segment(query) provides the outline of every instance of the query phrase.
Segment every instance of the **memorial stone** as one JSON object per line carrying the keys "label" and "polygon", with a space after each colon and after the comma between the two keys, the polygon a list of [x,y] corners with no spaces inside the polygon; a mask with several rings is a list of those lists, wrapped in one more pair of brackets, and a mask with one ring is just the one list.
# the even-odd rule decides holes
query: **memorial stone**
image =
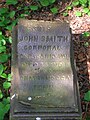
{"label": "memorial stone", "polygon": [[13,30],[13,34],[12,35],[13,39],[12,52],[12,72],[11,103],[11,112],[10,119],[13,120],[64,120],[64,119],[68,120],[72,120],[76,119],[79,120],[81,116],[80,101],[77,80],[78,80],[75,68],[74,58],[73,47],[71,36],[70,28],[68,23],[64,22],[39,21],[33,20],[25,20],[21,19],[20,21],[19,19],[18,27]]}

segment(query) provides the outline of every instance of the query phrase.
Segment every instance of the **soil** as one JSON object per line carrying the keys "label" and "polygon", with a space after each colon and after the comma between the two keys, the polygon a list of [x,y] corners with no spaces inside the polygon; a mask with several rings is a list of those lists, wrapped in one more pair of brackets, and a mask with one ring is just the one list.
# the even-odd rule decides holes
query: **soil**
{"label": "soil", "polygon": [[90,37],[85,38],[83,37],[82,36],[83,32],[90,31],[90,16],[83,14],[83,16],[81,17],[76,17],[75,15],[75,11],[82,11],[82,8],[74,8],[73,11],[69,11],[69,15],[68,18],[72,32],[73,36],[74,50],[74,54],[76,62],[77,69],[76,67],[78,77],[79,89],[80,90],[81,104],[82,110],[83,120],[86,120],[86,115],[87,113],[90,117],[90,102],[86,102],[83,100],[85,92],[88,92],[86,91],[90,90],[90,45],[87,47],[85,47],[84,43],[87,42],[89,42],[90,44]]}

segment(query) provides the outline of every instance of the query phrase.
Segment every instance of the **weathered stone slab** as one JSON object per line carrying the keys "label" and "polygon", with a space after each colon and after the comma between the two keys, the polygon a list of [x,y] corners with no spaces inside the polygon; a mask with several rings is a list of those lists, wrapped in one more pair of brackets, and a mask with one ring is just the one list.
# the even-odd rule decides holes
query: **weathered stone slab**
{"label": "weathered stone slab", "polygon": [[64,119],[79,119],[80,117],[80,107],[78,90],[77,85],[77,77],[74,64],[74,59],[72,45],[70,30],[69,26],[67,23],[61,22],[38,21],[20,20],[18,24],[18,30],[14,30],[13,35],[13,45],[12,70],[13,78],[12,83],[11,104],[11,120],[37,120]]}

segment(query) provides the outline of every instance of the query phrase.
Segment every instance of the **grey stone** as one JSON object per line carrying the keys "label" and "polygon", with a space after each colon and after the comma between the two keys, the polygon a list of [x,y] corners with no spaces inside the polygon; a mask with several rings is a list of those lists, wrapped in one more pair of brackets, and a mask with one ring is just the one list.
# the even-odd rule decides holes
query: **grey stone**
{"label": "grey stone", "polygon": [[73,50],[73,45],[72,43],[70,29],[68,24],[64,22],[55,22],[45,21],[23,20],[24,19],[20,20],[18,24],[18,28],[13,31],[13,37],[12,58],[12,73],[13,77],[12,83],[11,104],[11,114],[10,116],[11,120],[34,120],[38,118],[39,119],[44,120],[73,119],[80,119],[81,115],[79,94],[78,90],[77,77],[75,69]]}

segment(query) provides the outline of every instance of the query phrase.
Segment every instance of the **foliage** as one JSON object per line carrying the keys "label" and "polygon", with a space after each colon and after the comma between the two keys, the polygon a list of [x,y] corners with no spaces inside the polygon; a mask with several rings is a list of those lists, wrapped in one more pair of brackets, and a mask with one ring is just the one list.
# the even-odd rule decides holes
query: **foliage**
{"label": "foliage", "polygon": [[0,99],[4,98],[3,97],[3,94],[1,90],[0,91]]}
{"label": "foliage", "polygon": [[84,7],[89,7],[90,5],[90,0],[76,0],[72,2],[72,5],[75,6],[80,6],[80,5]]}
{"label": "foliage", "polygon": [[38,6],[31,5],[30,8],[30,9],[34,11],[37,10],[38,10]]}
{"label": "foliage", "polygon": [[87,115],[86,120],[90,120],[90,116],[88,116]]}
{"label": "foliage", "polygon": [[39,3],[35,5],[31,5],[30,8],[32,11],[40,10],[40,8],[47,7],[49,7],[50,5],[50,10],[53,14],[57,14],[58,12],[58,8],[54,7],[51,6],[56,2],[56,0],[37,0],[38,2]]}
{"label": "foliage", "polygon": [[48,6],[54,3],[56,0],[39,0],[39,2],[40,2],[42,6]]}
{"label": "foliage", "polygon": [[64,11],[63,16],[68,16],[68,14],[69,13],[65,12]]}
{"label": "foliage", "polygon": [[16,20],[13,20],[15,15],[15,11],[9,11],[9,8],[0,8],[0,27],[4,27],[3,28],[8,30],[12,30],[13,26],[17,25],[16,24]]}
{"label": "foliage", "polygon": [[82,15],[83,14],[79,11],[76,11],[75,14],[77,17],[81,17]]}
{"label": "foliage", "polygon": [[6,0],[6,4],[9,5],[16,5],[18,2],[18,0]]}
{"label": "foliage", "polygon": [[83,11],[84,13],[88,13],[89,12],[89,8],[84,8]]}
{"label": "foliage", "polygon": [[4,63],[7,62],[8,58],[8,55],[6,54],[1,54],[0,57],[0,63]]}
{"label": "foliage", "polygon": [[[90,101],[90,90],[89,90],[85,93],[84,97],[84,101],[86,101],[87,102],[86,107],[86,111],[87,113],[88,104]],[[90,114],[89,116],[86,112],[86,120],[90,120]]]}
{"label": "foliage", "polygon": [[1,63],[0,66],[0,75],[3,73],[4,67]]}
{"label": "foliage", "polygon": [[79,5],[79,1],[77,0],[75,1],[73,1],[72,4],[74,6],[78,6]]}
{"label": "foliage", "polygon": [[[81,11],[76,11],[75,14],[77,17],[81,17],[83,13],[86,14],[88,14],[90,17],[90,0],[74,0],[71,4],[71,5],[66,7],[66,11],[68,15],[68,10],[70,10],[74,7],[82,7],[84,9],[80,12]],[[66,16],[65,13],[64,16]]]}
{"label": "foliage", "polygon": [[[16,12],[14,10],[10,11],[8,6],[7,6],[3,8],[0,8],[0,82],[2,82],[2,87],[0,89],[0,120],[3,120],[6,113],[8,113],[8,112],[10,108],[10,97],[7,98],[7,96],[9,96],[8,90],[9,91],[11,85],[10,80],[11,82],[11,75],[10,73],[6,73],[7,67],[5,64],[7,63],[10,58],[11,54],[10,56],[10,53],[8,53],[7,46],[7,44],[11,44],[12,42],[11,36],[6,36],[4,32],[2,31],[12,30],[13,27],[16,23],[15,16]],[[6,4],[11,5],[11,4],[14,5],[16,4],[16,1],[13,1],[11,0],[11,3],[10,0],[7,0],[6,3]]]}
{"label": "foliage", "polygon": [[83,37],[89,37],[90,36],[90,32],[84,32],[83,35]]}
{"label": "foliage", "polygon": [[6,97],[8,98],[3,98],[2,102],[0,102],[0,120],[3,120],[6,113],[8,113],[8,112],[10,108],[10,97]]}
{"label": "foliage", "polygon": [[50,9],[53,14],[59,13],[58,12],[58,8],[54,7]]}
{"label": "foliage", "polygon": [[8,89],[11,87],[11,83],[6,81],[3,83],[3,88],[7,90]]}
{"label": "foliage", "polygon": [[89,47],[89,42],[85,42],[84,45],[85,47]]}
{"label": "foliage", "polygon": [[90,89],[89,91],[85,93],[84,100],[90,102]]}
{"label": "foliage", "polygon": [[72,5],[75,6],[82,6],[83,10],[82,13],[88,14],[90,11],[90,7],[89,9],[90,5],[90,0],[74,0],[76,1],[72,2]]}
{"label": "foliage", "polygon": [[[83,37],[88,38],[90,36],[90,32],[85,32],[81,35],[83,35]],[[90,41],[89,43],[88,41],[84,43],[85,48],[86,47],[89,47],[90,43]]]}

